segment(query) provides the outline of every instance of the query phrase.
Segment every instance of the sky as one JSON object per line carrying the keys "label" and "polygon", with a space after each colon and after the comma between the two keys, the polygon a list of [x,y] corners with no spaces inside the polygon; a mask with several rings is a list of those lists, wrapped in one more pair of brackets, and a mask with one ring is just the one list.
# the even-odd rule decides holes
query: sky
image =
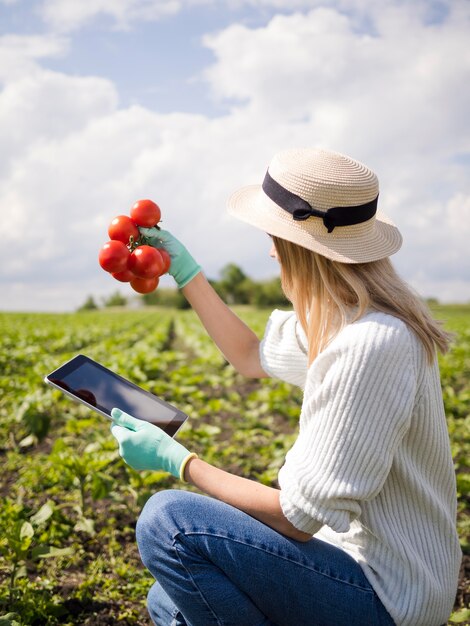
{"label": "sky", "polygon": [[126,214],[139,198],[151,198],[161,206],[163,225],[185,244],[210,278],[217,278],[225,264],[235,262],[253,279],[271,278],[279,271],[270,255],[267,235],[226,215],[226,202],[232,192],[246,184],[260,184],[274,153],[287,148],[321,147],[347,154],[374,169],[380,179],[380,208],[396,222],[404,237],[403,247],[392,259],[398,271],[423,297],[434,297],[443,302],[470,302],[470,2],[464,0],[173,0],[0,0],[0,226],[4,254],[0,267],[0,310],[73,311],[91,294],[98,300],[116,291],[132,297],[130,286],[116,282],[98,266],[97,253],[107,239],[107,225],[116,215]]}

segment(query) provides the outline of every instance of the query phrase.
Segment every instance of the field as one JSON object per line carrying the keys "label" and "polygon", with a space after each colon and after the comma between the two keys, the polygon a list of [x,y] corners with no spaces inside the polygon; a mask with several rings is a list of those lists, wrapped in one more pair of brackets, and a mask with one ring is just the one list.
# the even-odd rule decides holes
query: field
{"label": "field", "polygon": [[[140,562],[134,538],[135,521],[145,501],[155,490],[180,487],[176,480],[161,472],[135,472],[121,461],[106,420],[44,385],[43,375],[77,353],[86,354],[174,404],[191,416],[178,438],[207,461],[239,474],[273,485],[286,451],[295,438],[302,393],[289,385],[271,380],[255,381],[242,378],[219,355],[192,312],[151,308],[132,311],[103,311],[68,314],[0,314],[0,455],[2,471],[0,481],[0,626],[45,625],[151,625],[145,609],[145,594],[153,581]],[[470,307],[436,307],[435,312],[456,335],[452,351],[441,359],[442,385],[458,485],[459,501],[458,530],[465,555],[452,623],[470,624],[470,357]],[[261,337],[268,312],[242,308],[239,312]]]}

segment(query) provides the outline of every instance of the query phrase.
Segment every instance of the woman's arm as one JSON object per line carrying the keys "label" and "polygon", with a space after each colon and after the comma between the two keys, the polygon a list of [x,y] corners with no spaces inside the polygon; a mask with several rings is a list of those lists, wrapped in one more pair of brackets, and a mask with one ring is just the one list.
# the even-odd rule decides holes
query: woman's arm
{"label": "woman's arm", "polygon": [[182,292],[198,316],[209,334],[230,364],[239,372],[247,377],[260,378],[267,376],[260,363],[259,350],[259,340],[255,333],[228,307],[218,295],[201,272],[182,288]]}
{"label": "woman's arm", "polygon": [[[284,535],[298,541],[304,542],[311,539],[311,535],[303,532],[294,527],[283,514],[279,500],[280,491],[245,478],[234,475],[219,469],[198,458],[193,458],[188,461],[184,470],[184,478],[204,493],[239,509]],[[201,320],[206,329],[227,360],[241,373],[250,377],[263,377],[267,376],[261,365],[259,355],[259,340],[252,330],[241,321],[219,297],[202,273],[199,273],[181,290]]]}
{"label": "woman's arm", "polygon": [[181,242],[168,231],[157,228],[140,228],[140,232],[144,236],[147,243],[157,248],[164,248],[169,253],[171,260],[169,273],[175,280],[177,285],[201,320],[208,333],[226,358],[240,373],[248,377],[258,378],[267,376],[261,365],[259,355],[259,339],[229,308],[216,293],[202,273],[201,267],[195,260]]}
{"label": "woman's arm", "polygon": [[281,508],[279,497],[280,491],[245,478],[234,475],[214,467],[198,458],[192,458],[187,462],[184,472],[184,479],[208,495],[233,506],[241,510],[282,534],[295,540],[305,542],[311,539],[311,535],[303,532],[294,527],[284,515]]}
{"label": "woman's arm", "polygon": [[312,536],[295,528],[284,515],[280,505],[280,491],[244,478],[226,472],[204,462],[157,426],[146,421],[138,419],[114,407],[111,414],[113,420],[112,433],[119,443],[119,453],[128,465],[138,470],[163,470],[169,472],[175,477],[182,478],[210,496],[237,508],[282,534],[298,541],[308,541]]}

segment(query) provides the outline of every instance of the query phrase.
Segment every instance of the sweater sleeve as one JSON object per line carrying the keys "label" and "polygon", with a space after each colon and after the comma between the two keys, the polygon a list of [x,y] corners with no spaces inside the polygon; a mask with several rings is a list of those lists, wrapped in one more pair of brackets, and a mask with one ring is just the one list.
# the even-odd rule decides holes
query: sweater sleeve
{"label": "sweater sleeve", "polygon": [[306,336],[294,312],[274,310],[269,318],[263,338],[260,344],[260,360],[264,371],[271,376],[304,388],[308,363],[308,353]]}
{"label": "sweater sleeve", "polygon": [[279,474],[281,506],[286,517],[300,530],[314,534],[325,524],[337,532],[348,532],[351,522],[361,514],[361,502],[374,498],[380,491],[390,470],[395,452],[409,425],[414,401],[416,378],[413,367],[409,332],[404,323],[389,316],[381,316],[393,321],[383,322],[378,314],[371,320],[361,320],[345,328],[309,368],[300,421],[299,436],[288,454]]}

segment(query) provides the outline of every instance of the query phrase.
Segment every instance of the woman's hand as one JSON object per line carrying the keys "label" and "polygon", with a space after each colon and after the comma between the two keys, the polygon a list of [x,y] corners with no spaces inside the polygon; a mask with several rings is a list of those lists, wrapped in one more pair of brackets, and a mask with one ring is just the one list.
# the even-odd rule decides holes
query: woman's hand
{"label": "woman's hand", "polygon": [[112,433],[119,443],[119,451],[121,456],[127,464],[137,470],[163,470],[184,481],[184,472],[186,464],[190,459],[196,457],[196,453],[191,453],[183,446],[167,434],[160,428],[148,422],[138,419],[114,407],[111,414],[114,423],[111,428]]}
{"label": "woman's hand", "polygon": [[148,244],[156,248],[163,248],[169,253],[171,260],[171,265],[169,271],[170,275],[174,278],[177,284],[180,289],[186,285],[201,271],[201,267],[194,259],[181,242],[173,236],[170,232],[153,227],[151,228],[144,228],[140,227],[139,231],[146,239]]}
{"label": "woman's hand", "polygon": [[229,473],[214,467],[199,459],[195,453],[191,453],[158,427],[145,421],[137,419],[114,407],[111,414],[114,423],[111,429],[113,435],[119,443],[119,452],[126,463],[137,470],[164,470],[186,482],[190,483],[209,495],[236,507],[285,535],[299,541],[308,541],[312,536],[298,530],[285,518],[280,505],[278,490]]}

